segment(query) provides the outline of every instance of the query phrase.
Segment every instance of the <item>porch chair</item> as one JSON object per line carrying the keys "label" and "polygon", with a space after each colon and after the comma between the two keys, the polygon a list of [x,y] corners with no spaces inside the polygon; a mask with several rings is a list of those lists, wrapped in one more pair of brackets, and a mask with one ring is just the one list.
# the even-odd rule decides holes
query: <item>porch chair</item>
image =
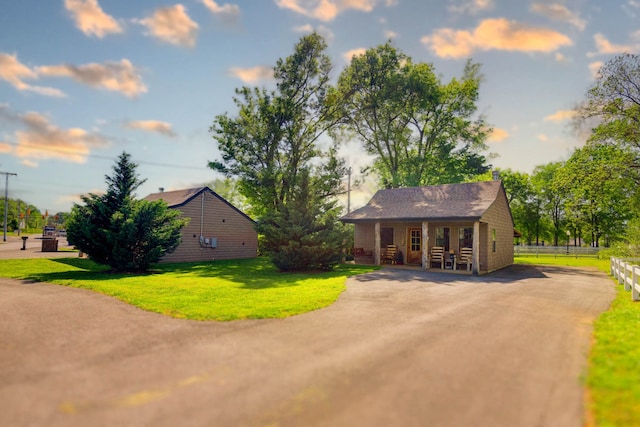
{"label": "porch chair", "polygon": [[435,262],[436,263],[440,263],[441,270],[442,269],[444,269],[445,258],[444,255],[444,247],[439,247],[433,246],[435,247],[432,247],[430,256],[429,261],[429,267],[431,267],[431,264]]}
{"label": "porch chair", "polygon": [[395,245],[387,245],[387,247],[385,253],[383,257],[383,261],[385,261],[391,264],[395,264],[396,260],[397,250],[397,246]]}
{"label": "porch chair", "polygon": [[473,260],[473,252],[472,248],[465,247],[460,250],[460,255],[457,263],[458,265],[462,264],[466,264],[468,272],[471,269]]}

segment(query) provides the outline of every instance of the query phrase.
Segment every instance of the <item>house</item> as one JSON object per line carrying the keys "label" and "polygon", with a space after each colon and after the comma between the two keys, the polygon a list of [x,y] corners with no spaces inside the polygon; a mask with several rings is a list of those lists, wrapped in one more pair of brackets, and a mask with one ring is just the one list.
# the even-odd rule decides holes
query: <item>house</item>
{"label": "house", "polygon": [[425,270],[433,268],[482,274],[506,267],[513,263],[514,251],[513,246],[514,224],[505,191],[501,181],[495,180],[483,182],[439,185],[418,187],[379,190],[365,206],[342,217],[341,221],[355,224],[354,254],[357,263],[369,263],[398,262],[400,258],[397,253],[392,257],[387,256],[387,249],[402,254],[402,261],[407,264],[420,266]]}
{"label": "house", "polygon": [[258,239],[254,221],[219,195],[207,187],[154,193],[147,196],[144,200],[153,201],[160,199],[164,200],[170,208],[179,210],[183,216],[190,219],[189,224],[182,229],[182,241],[173,253],[167,254],[160,261],[167,262],[187,262],[245,258],[252,258],[257,256]]}

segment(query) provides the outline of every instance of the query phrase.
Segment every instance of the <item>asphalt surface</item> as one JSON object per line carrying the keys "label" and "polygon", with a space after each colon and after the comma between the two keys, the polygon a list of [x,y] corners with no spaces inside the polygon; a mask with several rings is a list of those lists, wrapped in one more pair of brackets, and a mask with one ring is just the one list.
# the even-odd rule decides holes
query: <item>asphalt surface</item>
{"label": "asphalt surface", "polygon": [[330,307],[287,319],[222,322],[202,322],[174,319],[146,312],[110,297],[88,291],[47,284],[0,279],[0,426],[535,426],[583,426],[583,382],[594,319],[610,305],[615,293],[613,283],[603,272],[551,267],[516,266],[482,277],[390,269],[351,278],[339,300]]}

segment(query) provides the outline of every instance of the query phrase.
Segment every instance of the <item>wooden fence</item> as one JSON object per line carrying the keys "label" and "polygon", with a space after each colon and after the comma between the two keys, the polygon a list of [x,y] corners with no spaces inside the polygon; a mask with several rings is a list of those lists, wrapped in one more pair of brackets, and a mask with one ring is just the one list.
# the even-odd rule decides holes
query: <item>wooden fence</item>
{"label": "wooden fence", "polygon": [[596,247],[562,246],[547,246],[525,245],[514,245],[514,256],[527,255],[531,255],[535,256],[544,255],[551,255],[555,257],[598,257],[598,255],[600,248]]}
{"label": "wooden fence", "polygon": [[632,301],[640,301],[640,266],[636,264],[640,263],[640,258],[619,258],[611,257],[611,275],[617,280],[619,284],[624,284],[624,290],[631,291]]}

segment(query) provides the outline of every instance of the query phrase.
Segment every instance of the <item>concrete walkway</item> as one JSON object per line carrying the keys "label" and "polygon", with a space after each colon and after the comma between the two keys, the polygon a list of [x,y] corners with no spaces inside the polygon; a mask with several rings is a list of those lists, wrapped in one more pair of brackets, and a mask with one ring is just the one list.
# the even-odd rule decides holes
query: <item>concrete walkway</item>
{"label": "concrete walkway", "polygon": [[281,320],[255,320],[220,323],[179,320],[143,311],[115,299],[89,291],[45,284],[0,279],[0,425],[7,426],[392,426],[583,426],[583,392],[582,382],[594,319],[608,307],[615,294],[613,283],[603,272],[551,267],[515,266],[486,276],[474,277],[387,269],[349,279],[347,289],[332,307]]}

